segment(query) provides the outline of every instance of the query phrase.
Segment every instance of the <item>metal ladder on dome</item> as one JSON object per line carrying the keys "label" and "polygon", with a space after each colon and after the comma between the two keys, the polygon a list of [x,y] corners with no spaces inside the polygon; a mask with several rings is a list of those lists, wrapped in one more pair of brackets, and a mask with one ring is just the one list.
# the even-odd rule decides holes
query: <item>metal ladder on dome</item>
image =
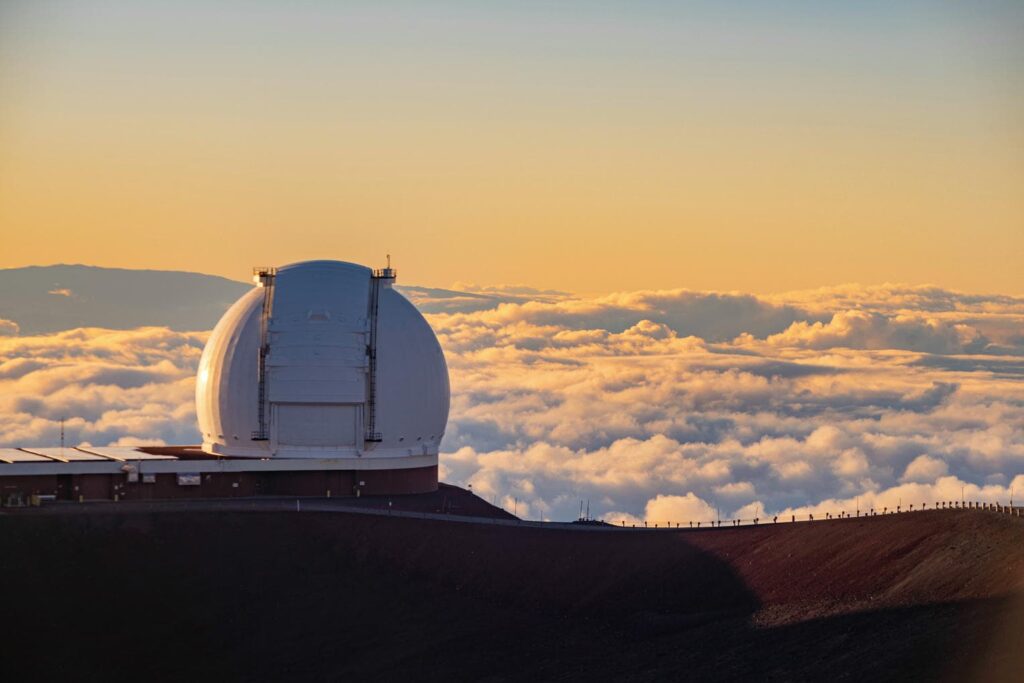
{"label": "metal ladder on dome", "polygon": [[368,443],[377,443],[382,441],[382,434],[377,431],[376,423],[377,377],[377,354],[378,318],[380,290],[383,283],[395,281],[396,271],[391,268],[390,254],[387,254],[387,267],[380,269],[376,269],[371,272],[368,308],[368,315],[369,337],[367,348],[368,369],[367,384],[366,419],[364,441]]}
{"label": "metal ladder on dome", "polygon": [[266,378],[267,372],[266,363],[269,352],[269,322],[272,314],[273,306],[274,287],[276,276],[276,268],[270,267],[258,267],[253,269],[254,281],[264,288],[264,295],[260,323],[260,344],[258,354],[258,430],[251,433],[251,441],[268,441],[267,417],[266,413],[267,383]]}

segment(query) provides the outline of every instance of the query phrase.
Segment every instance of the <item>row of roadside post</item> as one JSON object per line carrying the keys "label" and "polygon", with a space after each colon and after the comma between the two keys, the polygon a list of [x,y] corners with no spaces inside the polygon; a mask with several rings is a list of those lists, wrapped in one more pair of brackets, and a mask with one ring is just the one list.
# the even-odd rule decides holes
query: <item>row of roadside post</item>
{"label": "row of roadside post", "polygon": [[[813,512],[806,515],[776,515],[771,518],[771,524],[823,521],[913,513],[913,512],[953,510],[971,510],[984,511],[1020,517],[1024,515],[1024,507],[985,502],[961,501],[938,501],[930,509],[927,502],[915,508],[915,504],[910,504],[905,510],[901,504],[892,509],[887,507],[879,509],[873,508],[863,511],[857,510],[853,515],[846,511],[819,513],[816,519]],[[669,522],[653,522],[631,523],[628,528],[665,529],[676,529],[687,528],[694,529],[745,526],[756,526],[769,520],[756,517],[744,519],[719,519],[707,521]],[[628,523],[621,519],[620,526],[626,528]]]}

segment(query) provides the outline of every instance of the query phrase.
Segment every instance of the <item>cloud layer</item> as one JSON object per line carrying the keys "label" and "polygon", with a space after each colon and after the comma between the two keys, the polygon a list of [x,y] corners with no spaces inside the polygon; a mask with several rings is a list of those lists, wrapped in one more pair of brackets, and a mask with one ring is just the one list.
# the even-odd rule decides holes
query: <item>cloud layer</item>
{"label": "cloud layer", "polygon": [[0,446],[52,445],[59,442],[60,419],[64,417],[67,443],[118,444],[139,441],[147,443],[195,443],[197,436],[194,411],[194,375],[207,333],[178,333],[162,327],[120,331],[91,328],[81,328],[44,336],[0,337]]}
{"label": "cloud layer", "polygon": [[[465,293],[417,288],[408,291],[427,313],[446,351],[452,375],[452,413],[442,455],[442,477],[531,518],[570,519],[579,513],[580,499],[589,500],[592,516],[624,521],[690,522],[699,518],[801,514],[915,504],[963,496],[1005,502],[1013,489],[1023,497],[1024,476],[1024,298],[968,295],[937,288],[886,285],[875,287],[846,286],[769,297],[685,290],[628,292],[590,300],[518,287]],[[86,328],[45,336],[0,336],[0,445],[53,444],[63,415],[70,440],[102,444],[134,439],[188,444],[197,440],[192,403],[193,374],[206,335],[151,327],[119,332]]]}
{"label": "cloud layer", "polygon": [[931,502],[966,483],[978,495],[1008,498],[1014,478],[1024,471],[1024,298],[968,296],[931,287],[888,286],[865,288],[849,286],[773,297],[684,291],[626,293],[593,300],[570,299],[501,305],[489,310],[429,316],[447,350],[453,375],[454,409],[446,441],[445,476],[454,483],[472,483],[477,492],[537,517],[570,518],[579,513],[579,499],[590,500],[592,515],[625,520],[737,515],[751,517],[832,505],[836,510],[879,501]]}

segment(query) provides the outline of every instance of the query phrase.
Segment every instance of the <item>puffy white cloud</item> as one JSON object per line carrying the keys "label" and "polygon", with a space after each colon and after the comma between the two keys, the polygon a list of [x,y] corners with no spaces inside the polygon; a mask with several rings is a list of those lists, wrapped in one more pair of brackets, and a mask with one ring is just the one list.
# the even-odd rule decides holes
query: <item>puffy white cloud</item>
{"label": "puffy white cloud", "polygon": [[533,511],[564,519],[576,517],[580,497],[600,501],[601,512],[641,520],[657,496],[692,496],[745,517],[755,504],[764,512],[897,489],[908,478],[951,475],[972,482],[1008,481],[1024,470],[1024,348],[1019,339],[1024,323],[1024,299],[965,295],[936,288],[848,286],[785,298],[686,292],[630,293],[595,299],[500,305],[485,311],[430,316],[449,355],[455,399],[445,447],[459,463],[447,473],[452,482],[484,480],[498,497],[517,478],[530,477],[535,486],[530,500],[544,502]]}
{"label": "puffy white cloud", "polygon": [[841,452],[833,464],[833,470],[839,477],[854,477],[867,474],[870,468],[870,463],[862,450],[858,448],[850,448]]}
{"label": "puffy white cloud", "polygon": [[[613,521],[680,521],[720,509],[724,518],[861,508],[939,499],[962,487],[981,495],[1006,498],[1024,466],[1024,299],[966,295],[939,289],[889,285],[873,288],[850,286],[771,297],[687,291],[621,293],[593,300],[553,292],[535,293],[521,287],[464,292],[420,289],[429,317],[446,351],[452,377],[452,411],[441,460],[442,479],[472,488],[485,498],[529,518],[575,519],[581,500],[590,500],[592,516]],[[119,331],[84,328],[44,336],[0,337],[0,445],[54,444],[62,415],[70,438],[96,444],[149,442],[196,443],[192,377],[206,335],[153,328]]]}
{"label": "puffy white cloud", "polygon": [[883,349],[902,349],[944,354],[977,352],[985,349],[990,343],[978,330],[968,325],[952,323],[935,318],[899,314],[894,316],[860,310],[836,312],[829,322],[795,322],[783,332],[769,336],[767,342],[775,346],[820,349],[843,347],[878,350]]}
{"label": "puffy white cloud", "polygon": [[918,318],[968,326],[975,329],[996,344],[1008,344],[1020,348],[1023,340],[1021,331],[1024,326],[1024,297],[994,294],[969,294],[929,285],[919,286],[900,284],[887,284],[867,286],[849,284],[811,290],[792,292],[766,297],[770,302],[784,302],[813,314],[828,317],[842,311],[867,311],[879,313],[889,317]]}
{"label": "puffy white cloud", "polygon": [[49,335],[0,338],[0,446],[52,445],[59,439],[60,419],[65,418],[65,434],[69,443],[87,442],[98,445],[130,443],[194,443],[198,437],[194,414],[194,373],[207,333],[179,333],[161,327],[122,331],[84,328]]}
{"label": "puffy white cloud", "polygon": [[0,337],[5,336],[16,336],[19,332],[19,325],[13,321],[1,318],[0,319]]}
{"label": "puffy white cloud", "polygon": [[926,455],[921,455],[916,458],[907,465],[906,469],[901,481],[908,482],[930,483],[948,474],[948,465],[942,460]]}
{"label": "puffy white cloud", "polygon": [[679,289],[675,290],[618,293],[595,299],[566,298],[553,300],[531,300],[523,302],[504,302],[490,309],[438,314],[431,318],[436,325],[475,342],[515,342],[518,335],[508,336],[517,330],[530,330],[556,332],[560,330],[591,330],[619,333],[644,321],[665,325],[681,337],[695,336],[712,341],[728,341],[745,332],[761,337],[784,330],[796,321],[817,320],[821,317],[787,305],[774,303],[751,295],[735,293],[697,292]]}
{"label": "puffy white cloud", "polygon": [[675,524],[686,525],[690,522],[701,521],[705,523],[717,520],[717,513],[716,509],[692,493],[688,493],[682,496],[678,495],[658,495],[646,503],[644,517],[648,521],[663,524]]}
{"label": "puffy white cloud", "polygon": [[733,481],[714,488],[714,491],[718,497],[727,499],[731,498],[750,499],[754,497],[755,493],[755,488],[750,482],[742,481]]}

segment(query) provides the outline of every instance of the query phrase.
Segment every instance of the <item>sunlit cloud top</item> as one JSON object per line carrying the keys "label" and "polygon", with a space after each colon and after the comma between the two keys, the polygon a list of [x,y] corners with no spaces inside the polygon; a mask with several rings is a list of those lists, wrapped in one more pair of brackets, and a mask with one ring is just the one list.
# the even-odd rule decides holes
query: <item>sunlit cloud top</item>
{"label": "sunlit cloud top", "polygon": [[[516,291],[521,299],[491,298],[419,288],[406,292],[424,309],[444,348],[451,374],[452,410],[442,447],[440,477],[532,518],[571,519],[579,512],[579,499],[590,499],[593,514],[613,520],[708,521],[716,515],[743,517],[847,511],[959,499],[1004,503],[1024,490],[1024,297],[985,297],[937,288],[891,285],[884,287],[842,287],[779,297],[686,290],[635,291],[591,299],[548,292],[531,299],[526,287],[494,288],[500,292]],[[63,425],[70,443],[195,443],[194,376],[206,333],[147,326],[126,330],[81,328],[44,335],[19,333],[17,321],[0,322],[0,446],[54,445]]]}

